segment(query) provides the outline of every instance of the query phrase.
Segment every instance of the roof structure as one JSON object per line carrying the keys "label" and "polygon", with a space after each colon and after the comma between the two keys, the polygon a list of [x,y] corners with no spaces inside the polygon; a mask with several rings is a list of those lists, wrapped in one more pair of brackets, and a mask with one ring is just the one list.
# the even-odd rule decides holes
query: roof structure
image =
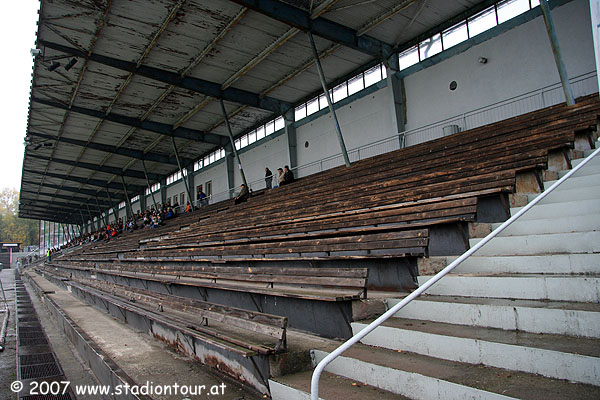
{"label": "roof structure", "polygon": [[455,1],[433,0],[176,0],[56,0],[41,2],[36,45],[40,51],[34,63],[21,188],[20,217],[68,223],[82,223],[81,212],[96,216],[125,199],[125,186],[130,196],[142,193],[147,186],[145,167],[150,181],[154,183],[179,170],[174,145],[184,166],[219,148],[231,146],[218,100],[223,99],[235,137],[245,133],[260,123],[279,116],[320,91],[321,86],[306,33],[310,31],[315,38],[327,80],[331,85],[414,44],[432,32],[489,6],[493,1],[459,0]]}

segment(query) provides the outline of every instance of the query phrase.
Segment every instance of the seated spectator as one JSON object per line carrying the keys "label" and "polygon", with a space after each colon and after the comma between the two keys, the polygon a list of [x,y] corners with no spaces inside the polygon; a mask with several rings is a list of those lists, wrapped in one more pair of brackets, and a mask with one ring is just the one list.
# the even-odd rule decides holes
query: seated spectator
{"label": "seated spectator", "polygon": [[294,180],[294,176],[292,172],[287,165],[284,168],[283,178],[280,184],[280,186],[288,184],[293,182]]}
{"label": "seated spectator", "polygon": [[165,217],[165,219],[170,219],[175,217],[175,213],[172,207],[168,207]]}
{"label": "seated spectator", "polygon": [[234,202],[235,204],[239,204],[246,201],[249,197],[250,194],[248,189],[246,185],[244,184],[242,184],[240,193],[234,198]]}
{"label": "seated spectator", "polygon": [[198,191],[197,195],[198,205],[200,207],[208,205],[208,199],[206,195],[202,190],[201,187]]}
{"label": "seated spectator", "polygon": [[186,213],[188,213],[192,211],[192,208],[189,202],[187,202],[186,207],[184,211]]}

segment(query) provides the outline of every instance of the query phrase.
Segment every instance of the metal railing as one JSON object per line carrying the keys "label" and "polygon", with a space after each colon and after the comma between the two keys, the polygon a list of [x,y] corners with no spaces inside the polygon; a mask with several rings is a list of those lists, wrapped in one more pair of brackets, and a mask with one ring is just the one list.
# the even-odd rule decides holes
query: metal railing
{"label": "metal railing", "polygon": [[328,355],[318,363],[312,376],[311,385],[311,400],[318,400],[319,379],[322,372],[328,364],[366,336],[383,323],[453,270],[465,260],[499,234],[548,195],[600,153],[600,147],[579,164],[523,208],[454,261],[393,307],[387,311]]}

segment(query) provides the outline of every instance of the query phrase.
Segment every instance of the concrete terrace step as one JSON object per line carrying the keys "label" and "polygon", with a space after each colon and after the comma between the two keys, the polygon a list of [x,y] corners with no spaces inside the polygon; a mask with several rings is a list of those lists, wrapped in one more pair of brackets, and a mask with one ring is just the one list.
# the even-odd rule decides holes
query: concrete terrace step
{"label": "concrete terrace step", "polygon": [[[517,220],[502,232],[499,236],[508,236],[531,235],[554,233],[566,233],[578,231],[594,231],[600,229],[600,213],[595,214],[566,217],[559,217],[552,219]],[[502,224],[500,223],[492,223],[490,228],[496,229]]]}
{"label": "concrete terrace step", "polygon": [[[583,167],[572,176],[574,177],[578,177],[592,175],[600,175],[600,162],[594,163],[592,162],[596,160],[592,160]],[[570,170],[564,170],[558,172],[559,179],[560,178],[567,174]],[[574,167],[577,165],[571,165]]]}
{"label": "concrete terrace step", "polygon": [[[556,203],[537,204],[522,216],[518,220],[552,219],[559,217],[581,216],[600,213],[600,205],[597,199],[589,199],[585,200],[575,200],[566,202]],[[514,215],[524,207],[515,207],[510,209],[511,215]],[[551,196],[556,193],[553,193],[548,196]]]}
{"label": "concrete terrace step", "polygon": [[[597,199],[600,198],[600,179],[598,179],[598,184],[578,188],[562,189],[560,185],[556,190],[551,193],[539,203],[539,205],[557,203],[576,201]],[[532,201],[538,194],[527,194],[528,201]]]}
{"label": "concrete terrace step", "polygon": [[[427,293],[431,295],[438,295],[468,297],[497,298],[532,300],[567,301],[574,302],[587,302],[598,303],[600,295],[600,278],[595,276],[544,275],[540,274],[490,275],[492,276],[479,275],[451,274],[446,276],[428,289]],[[420,285],[424,284],[432,276],[421,276],[417,278]]]}
{"label": "concrete terrace step", "polygon": [[[440,296],[423,296],[410,303],[397,313],[395,317],[463,325],[494,328],[506,330],[514,330],[534,333],[557,334],[581,337],[600,338],[600,304],[594,303],[552,302],[546,301],[497,299],[466,297]],[[388,299],[389,308],[395,306],[402,299]]]}
{"label": "concrete terrace step", "polygon": [[[563,190],[576,188],[581,187],[593,186],[598,185],[598,175],[590,175],[588,176],[574,176],[570,178],[561,184],[556,190]],[[544,181],[544,188],[547,189],[557,181],[555,179],[550,181]],[[582,168],[585,169],[587,166]]]}
{"label": "concrete terrace step", "polygon": [[[383,325],[377,328],[361,341],[366,344],[398,351],[407,351],[448,360],[483,365],[541,375],[547,377],[600,386],[600,340],[568,337],[556,335],[545,335],[457,325],[434,322],[425,322],[416,320],[392,318]],[[370,321],[351,323],[354,333],[360,332]]]}
{"label": "concrete terrace step", "polygon": [[[600,253],[600,231],[594,232],[583,232],[553,233],[538,235],[512,236],[497,236],[480,249],[474,254],[478,256],[505,255],[535,255],[585,253]],[[477,243],[483,239],[480,238],[474,238],[469,240],[471,248]]]}
{"label": "concrete terrace step", "polygon": [[[587,166],[595,166],[600,165],[600,156],[596,156],[596,157],[589,162],[588,162]],[[571,160],[571,164],[573,168],[574,167],[578,165],[582,162],[583,162],[585,158],[577,158],[579,159],[575,159]],[[584,156],[589,156],[595,150],[585,150],[584,152]],[[596,143],[596,148],[600,147],[600,143]]]}
{"label": "concrete terrace step", "polygon": [[[453,273],[474,274],[472,273],[493,274],[515,274],[519,273],[532,274],[579,274],[600,273],[600,254],[560,254],[535,256],[474,256],[470,257],[458,266]],[[448,265],[459,257],[446,257],[446,265]]]}
{"label": "concrete terrace step", "polygon": [[[359,382],[334,374],[326,372],[322,376],[320,380],[319,393],[319,399],[364,400],[401,400],[409,398]],[[310,400],[310,393],[311,379],[313,371],[312,370],[279,377],[273,379],[269,379],[269,384],[272,400]]]}
{"label": "concrete terrace step", "polygon": [[[400,352],[375,347],[356,345],[326,367],[325,371],[332,373],[374,386],[414,399],[507,399],[520,398],[526,400],[543,400],[573,398],[583,398],[600,395],[600,388],[589,385],[569,383],[565,381],[548,379],[541,376],[480,365],[475,365],[441,359],[404,351]],[[326,356],[328,352],[320,350],[312,350],[314,365]]]}

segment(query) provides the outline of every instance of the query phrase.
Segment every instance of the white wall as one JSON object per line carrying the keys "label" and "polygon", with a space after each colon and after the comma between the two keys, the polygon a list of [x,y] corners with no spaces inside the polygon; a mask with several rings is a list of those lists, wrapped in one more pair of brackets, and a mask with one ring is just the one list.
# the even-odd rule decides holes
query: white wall
{"label": "white wall", "polygon": [[[222,161],[215,165],[212,165],[197,172],[194,177],[194,183],[195,187],[202,184],[204,188],[207,181],[212,181],[212,185],[213,195],[223,192],[228,190],[227,171],[226,162]],[[196,188],[192,189],[193,196],[195,196]]]}
{"label": "white wall", "polygon": [[[265,167],[267,167],[276,175],[277,168],[283,168],[284,165],[289,165],[288,144],[288,139],[285,133],[273,139],[269,140],[246,151],[240,153],[240,157],[246,178],[252,188],[256,190],[264,188]],[[237,163],[234,163],[235,171],[234,176],[234,180],[236,188],[240,186],[242,182],[240,173],[237,170]],[[255,181],[259,181],[256,185],[250,184]]]}
{"label": "white wall", "polygon": [[[384,88],[357,100],[336,110],[346,148],[349,150],[393,135],[390,93],[388,89]],[[317,119],[297,128],[298,160],[298,165],[304,165],[341,152],[338,138],[333,126],[331,116],[327,114]],[[308,142],[308,147],[305,147],[305,142]]]}
{"label": "white wall", "polygon": [[[543,18],[539,17],[469,49],[463,53],[448,59],[436,65],[406,77],[405,82],[407,101],[407,130],[413,129],[426,125],[551,85],[560,81],[544,23]],[[553,17],[566,68],[570,77],[581,75],[595,70],[589,8],[586,0],[575,0],[551,11]],[[458,85],[456,91],[449,91],[450,81],[456,81]],[[478,57],[486,57],[488,61],[487,65],[478,63]]]}

